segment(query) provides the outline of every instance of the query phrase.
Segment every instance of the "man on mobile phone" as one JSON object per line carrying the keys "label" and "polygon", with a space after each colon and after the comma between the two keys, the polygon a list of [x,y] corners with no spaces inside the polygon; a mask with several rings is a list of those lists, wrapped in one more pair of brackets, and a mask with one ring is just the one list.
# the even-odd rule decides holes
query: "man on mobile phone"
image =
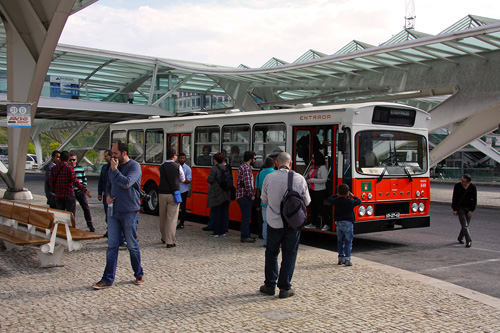
{"label": "man on mobile phone", "polygon": [[141,256],[137,236],[137,229],[139,217],[140,203],[140,199],[138,191],[133,188],[134,184],[140,185],[141,174],[141,168],[139,163],[129,158],[128,153],[128,144],[118,141],[111,147],[112,156],[106,189],[106,199],[108,205],[113,205],[113,209],[112,214],[108,214],[108,247],[106,257],[106,266],[102,277],[100,281],[91,286],[95,289],[103,289],[112,287],[115,279],[119,248],[123,232],[129,250],[132,268],[134,272],[135,284],[140,285],[144,283],[144,273],[141,264]]}

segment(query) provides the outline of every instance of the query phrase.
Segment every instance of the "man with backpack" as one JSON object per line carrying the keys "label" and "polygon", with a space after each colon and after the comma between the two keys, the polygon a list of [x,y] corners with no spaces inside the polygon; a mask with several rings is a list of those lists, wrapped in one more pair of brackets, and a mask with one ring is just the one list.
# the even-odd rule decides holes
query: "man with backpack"
{"label": "man with backpack", "polygon": [[[276,286],[280,289],[279,298],[285,298],[293,296],[295,293],[291,286],[291,280],[293,275],[300,238],[300,228],[295,225],[291,225],[286,221],[294,219],[286,212],[282,212],[282,206],[288,206],[286,202],[282,205],[282,202],[288,199],[293,200],[297,196],[288,196],[288,192],[295,195],[298,194],[302,200],[303,208],[309,204],[311,200],[309,194],[307,183],[303,176],[290,170],[292,163],[291,157],[287,152],[283,152],[278,155],[277,160],[278,170],[268,175],[265,179],[263,184],[261,196],[262,202],[268,204],[267,215],[267,244],[265,254],[265,284],[260,287],[260,292],[269,295],[274,295]],[[282,247],[282,264],[280,270],[278,266],[278,255]],[[305,221],[305,218],[303,209],[299,209],[296,214],[301,215],[302,225]],[[289,173],[292,172],[291,179],[291,183],[292,191],[289,191]]]}

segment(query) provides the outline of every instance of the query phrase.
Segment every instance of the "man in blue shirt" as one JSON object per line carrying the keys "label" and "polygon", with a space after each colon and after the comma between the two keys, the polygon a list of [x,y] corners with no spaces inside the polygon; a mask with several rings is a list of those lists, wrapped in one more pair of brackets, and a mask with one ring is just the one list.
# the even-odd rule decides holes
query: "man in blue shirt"
{"label": "man in blue shirt", "polygon": [[185,176],[185,180],[180,183],[180,190],[182,199],[182,203],[180,205],[180,220],[178,226],[177,224],[177,229],[181,229],[184,228],[184,224],[186,216],[186,203],[190,188],[192,177],[192,172],[190,167],[186,163],[186,154],[182,152],[178,155],[178,159],[177,161],[181,166],[183,170]]}
{"label": "man in blue shirt", "polygon": [[140,185],[141,175],[141,168],[139,163],[128,157],[128,145],[118,140],[112,147],[112,156],[106,190],[106,198],[108,207],[112,207],[108,216],[108,246],[106,258],[106,266],[101,280],[91,286],[95,289],[105,289],[113,286],[117,266],[118,254],[122,233],[124,234],[128,249],[130,253],[131,264],[134,272],[135,280],[136,285],[140,285],[144,282],[139,245],[137,239],[137,230],[140,206],[140,201],[139,192],[133,188],[134,184]]}

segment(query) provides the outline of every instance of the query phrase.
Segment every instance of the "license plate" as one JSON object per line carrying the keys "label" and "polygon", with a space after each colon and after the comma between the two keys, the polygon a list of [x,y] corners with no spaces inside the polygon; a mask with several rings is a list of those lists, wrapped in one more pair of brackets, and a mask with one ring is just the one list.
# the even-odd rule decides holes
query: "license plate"
{"label": "license plate", "polygon": [[393,213],[387,213],[386,216],[387,219],[395,218],[399,218],[400,217],[400,213],[399,212],[395,212]]}

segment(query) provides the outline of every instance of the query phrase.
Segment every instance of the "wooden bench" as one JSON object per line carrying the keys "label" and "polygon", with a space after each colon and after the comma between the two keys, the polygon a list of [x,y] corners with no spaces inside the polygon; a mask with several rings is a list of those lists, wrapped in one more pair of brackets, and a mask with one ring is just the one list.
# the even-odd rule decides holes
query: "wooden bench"
{"label": "wooden bench", "polygon": [[37,250],[37,254],[43,267],[59,266],[63,251],[65,246],[70,251],[82,249],[82,240],[98,239],[104,236],[74,228],[75,220],[72,213],[55,209],[0,199],[0,239],[3,240],[7,250],[11,250],[15,248],[40,246]]}

